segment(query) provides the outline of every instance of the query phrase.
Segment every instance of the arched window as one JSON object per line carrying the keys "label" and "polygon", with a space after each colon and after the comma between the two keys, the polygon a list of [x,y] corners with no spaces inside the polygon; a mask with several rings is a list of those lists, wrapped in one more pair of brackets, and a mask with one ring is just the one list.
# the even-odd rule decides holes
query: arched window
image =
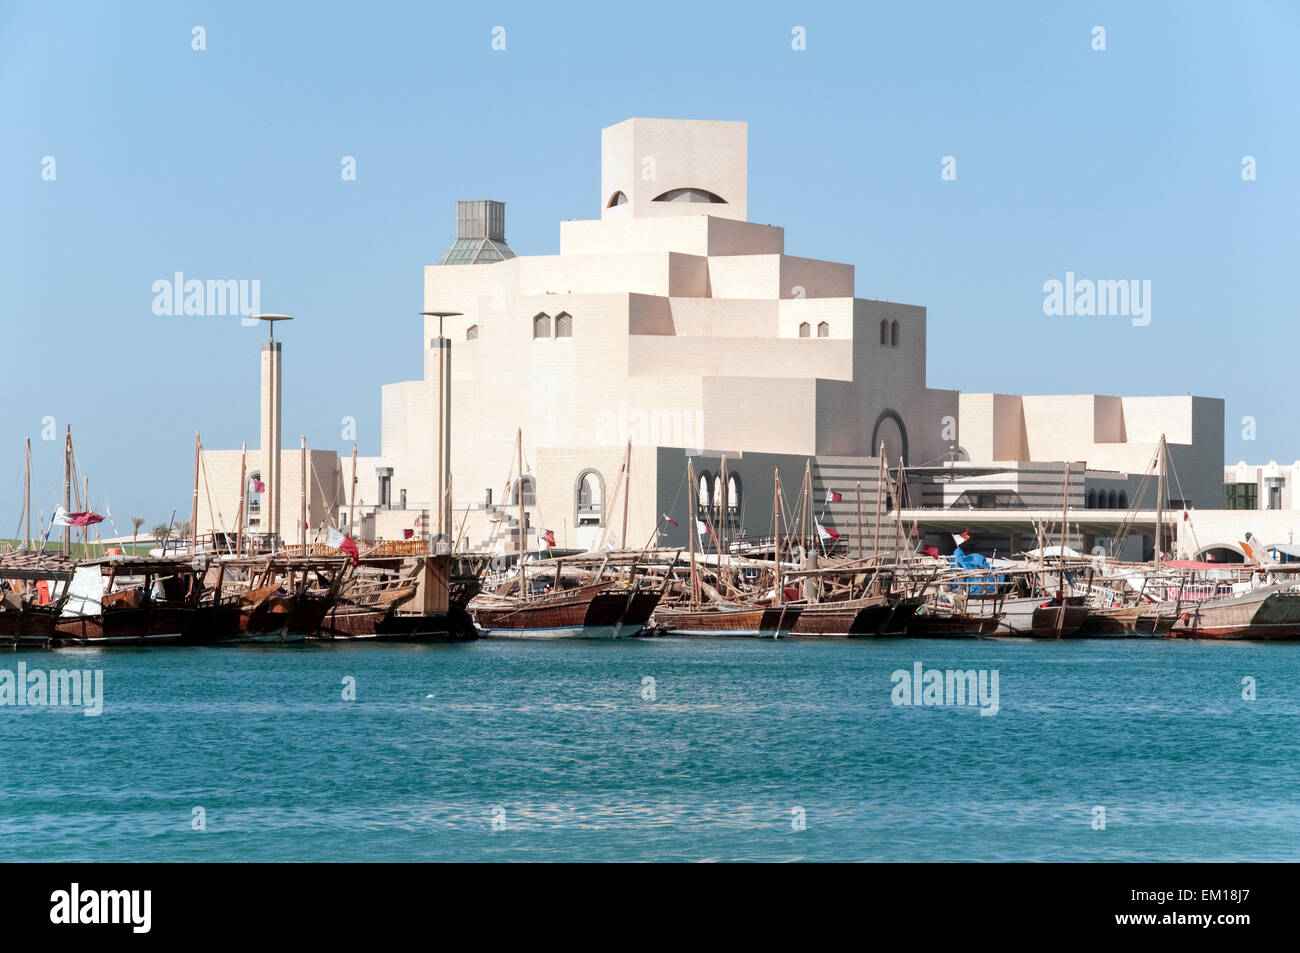
{"label": "arched window", "polygon": [[573,319],[571,315],[566,312],[561,312],[556,316],[555,323],[555,334],[556,338],[572,337],[573,333]]}
{"label": "arched window", "polygon": [[817,326],[817,337],[821,338],[825,338],[829,337],[829,322],[822,321]]}
{"label": "arched window", "polygon": [[807,322],[802,322],[799,324],[798,331],[799,337],[806,338],[810,337],[810,324]]}
{"label": "arched window", "polygon": [[897,320],[892,322],[890,329],[890,347],[898,346],[899,342],[899,324]]}
{"label": "arched window", "polygon": [[[523,502],[525,506],[536,506],[536,488],[535,477],[526,474],[523,479]],[[517,478],[512,485],[510,496],[510,505],[519,506],[519,482]]]}
{"label": "arched window", "polygon": [[1120,491],[1118,499],[1119,508],[1127,510],[1128,504],[1126,491]]}
{"label": "arched window", "polygon": [[713,483],[711,474],[707,471],[701,471],[698,477],[698,492],[697,503],[701,510],[707,510],[710,504],[711,498],[711,490]]}
{"label": "arched window", "polygon": [[1096,490],[1089,490],[1087,493],[1087,499],[1086,508],[1091,509],[1096,508]]}
{"label": "arched window", "polygon": [[551,335],[550,326],[550,317],[544,313],[538,313],[533,320],[533,339],[540,339],[549,338]]}
{"label": "arched window", "polygon": [[615,192],[608,201],[607,208],[611,208],[622,205],[628,204],[628,199],[624,192],[620,191]]}
{"label": "arched window", "polygon": [[259,485],[264,486],[259,470],[249,475],[246,489],[247,493],[247,516],[252,517],[260,515],[261,492],[256,489]]}
{"label": "arched window", "polygon": [[880,344],[882,347],[888,345],[889,337],[889,322],[883,318],[880,324]]}
{"label": "arched window", "polygon": [[466,340],[476,340],[479,336],[479,328],[476,324],[468,327],[466,333]]}
{"label": "arched window", "polygon": [[575,485],[575,521],[577,525],[604,525],[605,520],[604,509],[605,487],[603,477],[600,472],[593,468],[587,468],[579,473]]}
{"label": "arched window", "polygon": [[721,474],[714,476],[712,500],[712,507],[715,512],[723,505],[723,486]]}
{"label": "arched window", "polygon": [[741,499],[741,481],[739,475],[733,473],[728,476],[728,492],[727,501],[728,509],[731,513],[736,514],[740,513]]}
{"label": "arched window", "polygon": [[680,188],[667,191],[655,197],[652,201],[659,202],[672,202],[718,204],[726,204],[725,200],[719,196],[707,190],[695,188]]}
{"label": "arched window", "polygon": [[1108,496],[1108,508],[1113,509],[1117,507],[1117,500],[1116,491],[1110,490]]}

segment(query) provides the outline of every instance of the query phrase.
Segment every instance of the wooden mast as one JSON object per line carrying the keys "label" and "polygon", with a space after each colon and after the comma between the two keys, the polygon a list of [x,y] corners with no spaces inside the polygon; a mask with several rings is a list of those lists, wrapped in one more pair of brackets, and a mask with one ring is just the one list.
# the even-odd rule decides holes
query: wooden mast
{"label": "wooden mast", "polygon": [[774,468],[773,534],[774,546],[774,573],[777,604],[781,605],[785,603],[781,561],[780,520],[781,511],[780,500],[780,487],[779,468]]}
{"label": "wooden mast", "polygon": [[1158,448],[1159,459],[1157,497],[1154,567],[1157,574],[1161,567],[1162,555],[1163,519],[1166,467],[1166,456],[1165,435],[1162,433]]}
{"label": "wooden mast", "polygon": [[190,530],[190,553],[193,557],[197,552],[197,527],[199,507],[199,490],[201,445],[200,432],[196,430],[194,450],[194,465]]}
{"label": "wooden mast", "polygon": [[[71,471],[72,445],[70,431],[70,425],[68,425],[65,434],[64,485],[65,492],[64,497],[64,506],[65,512],[71,512]],[[65,556],[70,554],[71,536],[70,526],[65,526],[63,532],[63,552]]]}
{"label": "wooden mast", "polygon": [[688,531],[689,541],[691,606],[698,604],[698,585],[696,561],[696,537],[698,530],[698,513],[696,501],[696,486],[692,460],[688,456]]}
{"label": "wooden mast", "polygon": [[26,453],[23,508],[24,516],[24,536],[25,546],[28,551],[32,549],[31,516],[31,501],[30,496],[31,474],[31,439],[29,435],[26,439]]}
{"label": "wooden mast", "polygon": [[307,480],[307,444],[304,434],[300,439],[300,513],[299,542],[302,549],[302,554],[306,556],[307,522],[306,486]]}
{"label": "wooden mast", "polygon": [[806,460],[805,465],[805,472],[801,487],[800,532],[800,545],[804,552],[806,561],[808,553],[808,519],[810,507],[810,462]]}
{"label": "wooden mast", "polygon": [[623,496],[622,529],[620,543],[620,550],[626,550],[626,544],[628,517],[628,510],[630,494],[630,462],[632,443],[629,438],[626,450],[624,465]]}
{"label": "wooden mast", "polygon": [[236,544],[235,553],[242,556],[242,544],[246,498],[247,477],[246,470],[246,440],[241,447],[241,467],[239,505],[236,526]]}
{"label": "wooden mast", "polygon": [[885,446],[883,442],[879,446],[878,456],[879,460],[879,466],[874,533],[873,542],[874,554],[878,564],[881,555],[880,544],[880,536],[886,467],[885,452]]}
{"label": "wooden mast", "polygon": [[1064,556],[1068,531],[1068,503],[1070,468],[1070,464],[1067,460],[1065,467],[1063,490],[1063,506],[1060,550],[1058,554],[1059,560],[1059,591],[1060,605],[1054,627],[1054,635],[1059,638],[1063,630],[1066,607]]}
{"label": "wooden mast", "polygon": [[520,589],[521,597],[527,598],[525,567],[526,531],[525,491],[524,476],[524,465],[522,453],[522,428],[518,428],[516,453],[518,460],[518,470],[519,476],[517,485],[518,505],[518,552]]}
{"label": "wooden mast", "polygon": [[355,442],[352,449],[352,473],[349,509],[348,532],[354,539],[358,537],[354,524],[357,480],[357,447]]}
{"label": "wooden mast", "polygon": [[901,560],[902,520],[903,498],[905,483],[904,464],[900,455],[896,488],[895,508],[896,512],[895,553],[895,563]]}
{"label": "wooden mast", "polygon": [[855,485],[855,494],[857,514],[856,522],[857,526],[857,557],[860,562],[863,557],[863,543],[864,539],[862,518],[861,481],[857,481]]}

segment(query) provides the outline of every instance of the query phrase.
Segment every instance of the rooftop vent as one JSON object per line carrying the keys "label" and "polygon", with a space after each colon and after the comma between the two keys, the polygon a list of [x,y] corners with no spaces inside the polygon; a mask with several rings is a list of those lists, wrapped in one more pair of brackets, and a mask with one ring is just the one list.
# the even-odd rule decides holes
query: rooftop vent
{"label": "rooftop vent", "polygon": [[436,264],[441,265],[459,265],[492,263],[516,257],[505,240],[505,203],[491,200],[457,201],[457,238],[451,247]]}

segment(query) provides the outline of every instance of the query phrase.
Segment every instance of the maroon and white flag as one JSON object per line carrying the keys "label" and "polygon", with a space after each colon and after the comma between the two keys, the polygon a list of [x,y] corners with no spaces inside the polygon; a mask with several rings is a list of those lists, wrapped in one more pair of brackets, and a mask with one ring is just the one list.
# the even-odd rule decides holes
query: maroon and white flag
{"label": "maroon and white flag", "polygon": [[104,516],[90,512],[68,512],[60,505],[56,510],[52,525],[75,527],[84,527],[103,522]]}

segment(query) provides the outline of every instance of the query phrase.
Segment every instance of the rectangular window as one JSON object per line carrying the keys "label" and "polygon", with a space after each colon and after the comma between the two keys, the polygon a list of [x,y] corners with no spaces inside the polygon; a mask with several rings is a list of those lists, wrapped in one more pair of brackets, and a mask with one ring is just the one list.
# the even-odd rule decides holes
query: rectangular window
{"label": "rectangular window", "polygon": [[1224,485],[1225,495],[1225,508],[1235,510],[1253,510],[1258,509],[1258,489],[1255,483],[1230,483]]}

